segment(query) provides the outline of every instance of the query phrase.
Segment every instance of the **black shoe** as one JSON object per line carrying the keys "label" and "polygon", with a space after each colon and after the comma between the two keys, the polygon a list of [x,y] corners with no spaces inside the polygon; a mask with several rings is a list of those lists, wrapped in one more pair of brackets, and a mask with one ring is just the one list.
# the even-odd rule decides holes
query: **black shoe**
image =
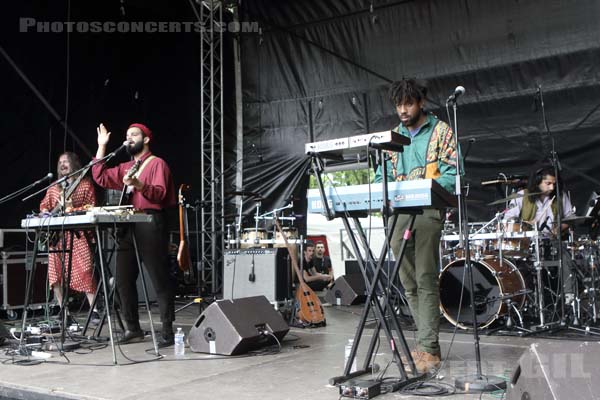
{"label": "black shoe", "polygon": [[172,334],[164,335],[164,334],[159,336],[157,343],[158,348],[163,348],[168,347],[174,345],[174,335]]}
{"label": "black shoe", "polygon": [[144,333],[142,330],[138,330],[134,331],[126,330],[123,335],[119,340],[118,343],[121,344],[126,344],[142,342],[144,339]]}

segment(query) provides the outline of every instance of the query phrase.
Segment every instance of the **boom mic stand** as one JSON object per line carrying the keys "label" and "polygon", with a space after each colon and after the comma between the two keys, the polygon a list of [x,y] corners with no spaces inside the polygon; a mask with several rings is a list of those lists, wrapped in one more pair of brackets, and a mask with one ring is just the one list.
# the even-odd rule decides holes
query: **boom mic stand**
{"label": "boom mic stand", "polygon": [[499,377],[483,375],[481,367],[481,358],[479,342],[480,342],[475,304],[475,294],[472,265],[470,254],[469,231],[467,207],[466,197],[463,191],[462,180],[463,171],[462,170],[459,143],[458,138],[457,115],[457,96],[453,95],[446,103],[446,108],[451,102],[453,109],[454,128],[453,126],[454,139],[457,147],[456,174],[456,193],[458,202],[459,216],[459,237],[465,251],[465,265],[469,282],[469,286],[471,306],[473,322],[473,331],[477,371],[475,376],[468,376],[456,378],[455,383],[456,388],[469,392],[489,392],[506,388],[506,381]]}
{"label": "boom mic stand", "polygon": [[[72,250],[69,253],[68,267],[65,269],[66,248],[66,239],[63,235],[62,243],[63,247],[62,249],[63,255],[61,268],[63,285],[67,287],[63,289],[63,298],[60,306],[61,308],[60,318],[63,323],[61,335],[61,343],[59,349],[62,352],[65,348],[65,334],[67,315],[66,310],[69,284],[71,272]],[[93,160],[81,168],[68,174],[30,195],[22,199],[23,202],[31,198],[53,186],[60,184],[66,183],[69,178],[79,174],[85,174],[89,168],[99,163],[110,159],[116,155],[125,146],[123,146],[99,159]],[[27,318],[27,307],[29,304],[29,300],[32,278],[30,278],[27,284],[21,328],[21,335],[19,341],[19,346],[22,347],[24,338],[25,326]],[[36,266],[34,262],[31,271],[31,276],[35,276],[35,270]],[[34,243],[34,255],[38,250],[38,242]],[[66,199],[64,199],[62,208],[60,214],[64,213],[64,206],[66,203]],[[73,241],[73,233],[71,233],[70,242],[71,250]],[[45,178],[35,183],[31,187],[36,185]],[[67,275],[64,274],[67,268]]]}
{"label": "boom mic stand", "polygon": [[30,184],[29,184],[22,188],[17,190],[16,191],[1,198],[0,199],[0,204],[2,204],[11,200],[17,197],[36,186],[42,182],[47,179],[51,180],[53,178],[53,174],[52,173],[48,173],[47,175],[40,179]]}
{"label": "boom mic stand", "polygon": [[[74,176],[85,172],[95,165],[100,163],[104,161],[107,161],[114,157],[125,146],[121,146],[121,147],[99,159],[93,160],[79,169],[68,174],[57,180],[53,182],[41,189],[22,199],[23,203],[24,202],[53,186],[67,182],[68,179]],[[33,184],[36,185],[41,181],[47,178],[43,178],[43,179]]]}

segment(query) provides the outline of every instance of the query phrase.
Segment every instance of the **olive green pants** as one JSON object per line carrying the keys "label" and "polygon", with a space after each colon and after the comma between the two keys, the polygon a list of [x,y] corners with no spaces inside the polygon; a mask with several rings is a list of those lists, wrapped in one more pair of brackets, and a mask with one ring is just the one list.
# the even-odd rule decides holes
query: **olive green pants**
{"label": "olive green pants", "polygon": [[[440,354],[439,339],[439,321],[440,317],[439,304],[439,243],[443,225],[439,210],[432,210],[428,209],[421,215],[417,215],[414,224],[411,237],[407,243],[399,274],[417,329],[417,342],[420,350],[435,354]],[[398,215],[391,242],[392,251],[397,258],[410,215]]]}

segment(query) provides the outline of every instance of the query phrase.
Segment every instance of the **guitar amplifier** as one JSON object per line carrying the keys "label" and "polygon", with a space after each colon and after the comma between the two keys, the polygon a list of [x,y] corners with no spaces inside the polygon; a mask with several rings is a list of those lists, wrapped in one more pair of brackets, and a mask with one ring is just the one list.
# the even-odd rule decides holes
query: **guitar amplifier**
{"label": "guitar amplifier", "polygon": [[252,248],[250,249],[229,250],[224,253],[223,280],[223,298],[229,300],[254,296],[265,296],[269,302],[276,302],[292,298],[291,291],[291,268],[288,264],[288,248]]}

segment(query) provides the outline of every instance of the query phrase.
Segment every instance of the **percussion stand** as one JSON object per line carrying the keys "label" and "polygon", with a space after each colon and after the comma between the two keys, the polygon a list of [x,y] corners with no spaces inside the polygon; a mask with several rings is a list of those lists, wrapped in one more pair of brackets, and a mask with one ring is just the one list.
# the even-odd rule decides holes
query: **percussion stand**
{"label": "percussion stand", "polygon": [[456,171],[456,193],[458,201],[459,217],[459,242],[463,243],[465,251],[465,266],[469,283],[470,298],[473,323],[473,333],[477,371],[475,377],[474,375],[456,378],[455,383],[456,388],[460,389],[466,392],[489,392],[506,388],[506,381],[499,377],[483,375],[481,367],[481,357],[479,343],[480,342],[475,304],[475,292],[473,275],[473,271],[470,254],[469,233],[469,226],[468,222],[466,197],[462,187],[462,177],[463,171],[461,165],[460,148],[459,148],[457,120],[457,104],[456,97],[445,102],[447,109],[451,102],[453,110],[454,124],[453,131],[454,137],[457,148]]}

